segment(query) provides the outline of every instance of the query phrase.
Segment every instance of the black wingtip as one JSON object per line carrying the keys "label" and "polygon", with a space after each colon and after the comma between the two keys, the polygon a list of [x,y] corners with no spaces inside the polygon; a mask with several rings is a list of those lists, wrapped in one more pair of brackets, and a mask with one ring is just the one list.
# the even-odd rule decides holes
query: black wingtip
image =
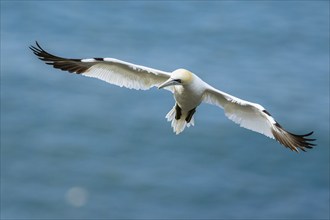
{"label": "black wingtip", "polygon": [[30,51],[31,49],[32,51],[35,55],[39,57],[40,53],[44,51],[41,47],[37,41],[35,41],[35,44],[37,45],[30,45],[29,47]]}
{"label": "black wingtip", "polygon": [[57,56],[54,55],[49,53],[42,48],[38,42],[39,41],[35,41],[35,45],[32,45],[28,48],[37,56],[37,58],[44,62],[48,65],[50,65],[57,69],[59,69],[73,73],[79,74],[83,73],[89,69],[92,64],[88,65],[84,64],[81,64],[81,59],[70,59]]}
{"label": "black wingtip", "polygon": [[309,136],[310,136],[314,133],[313,131],[305,134],[299,135],[291,133],[287,131],[277,123],[276,122],[275,127],[277,129],[273,129],[272,132],[276,140],[286,147],[290,148],[291,150],[296,152],[299,153],[299,150],[306,152],[307,149],[312,149],[316,144],[310,142],[316,141],[316,139],[312,138],[305,138]]}
{"label": "black wingtip", "polygon": [[46,52],[45,51],[40,45],[37,40],[36,42],[35,40],[35,43],[39,50],[41,50],[42,52]]}

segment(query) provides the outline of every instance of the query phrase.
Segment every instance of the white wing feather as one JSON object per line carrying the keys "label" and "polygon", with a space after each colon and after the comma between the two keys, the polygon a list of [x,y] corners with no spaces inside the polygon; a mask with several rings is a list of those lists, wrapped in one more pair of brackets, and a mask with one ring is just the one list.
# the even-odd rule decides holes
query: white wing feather
{"label": "white wing feather", "polygon": [[304,151],[311,148],[316,144],[310,143],[316,139],[305,138],[313,134],[313,132],[301,135],[294,134],[287,131],[278,123],[275,120],[267,110],[259,104],[246,101],[233,96],[216,89],[206,84],[206,89],[203,97],[203,101],[207,103],[216,105],[224,109],[226,116],[233,121],[243,127],[262,134],[271,138],[276,139],[280,143],[293,151],[299,152],[298,149]]}
{"label": "white wing feather", "polygon": [[98,62],[87,60],[82,60],[82,62],[90,62],[95,63],[87,71],[81,74],[86,76],[100,79],[107,82],[121,87],[125,87],[131,89],[140,89],[144,90],[149,89],[154,86],[158,86],[159,85],[170,77],[170,73],[146,67],[134,64],[111,58],[104,58],[102,62],[98,61]]}
{"label": "white wing feather", "polygon": [[112,58],[100,58],[78,59],[71,59],[59,57],[51,54],[42,49],[40,45],[36,42],[36,46],[31,46],[30,48],[39,58],[55,68],[74,73],[81,74],[85,76],[96,78],[121,87],[126,87],[132,89],[141,89],[146,90],[159,85],[165,81],[170,77],[170,73],[163,71],[143,66],[138,65]]}
{"label": "white wing feather", "polygon": [[243,100],[223,92],[212,87],[209,85],[204,94],[203,101],[210,104],[216,105],[224,109],[226,116],[231,120],[243,127],[251,130],[265,135],[271,138],[274,138],[272,131],[273,124],[277,122],[269,115],[264,111],[266,111],[261,105]]}

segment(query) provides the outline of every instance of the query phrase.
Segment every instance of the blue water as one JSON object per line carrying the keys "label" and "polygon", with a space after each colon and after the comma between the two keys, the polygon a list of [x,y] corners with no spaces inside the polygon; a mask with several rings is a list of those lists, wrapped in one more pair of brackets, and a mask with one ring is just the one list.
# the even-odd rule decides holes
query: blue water
{"label": "blue water", "polygon": [[[50,219],[97,218],[116,219],[167,218],[228,219],[239,218],[262,219],[329,219],[329,1],[242,1],[194,2],[68,1],[1,1],[1,219]],[[182,67],[190,70],[214,86],[235,96],[262,104],[282,125],[292,132],[305,133],[314,130],[318,146],[306,153],[295,154],[273,140],[241,128],[226,118],[222,110],[210,105],[200,105],[195,116],[196,125],[176,137],[164,117],[174,104],[171,94],[164,90],[134,91],[110,85],[101,81],[59,71],[39,61],[28,48],[35,40],[52,53],[71,58],[112,57],[168,71]]]}

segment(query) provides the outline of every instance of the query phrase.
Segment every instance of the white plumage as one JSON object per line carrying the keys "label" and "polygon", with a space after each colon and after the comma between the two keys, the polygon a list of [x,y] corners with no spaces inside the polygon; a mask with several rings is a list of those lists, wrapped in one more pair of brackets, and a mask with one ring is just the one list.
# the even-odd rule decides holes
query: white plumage
{"label": "white plumage", "polygon": [[202,80],[196,75],[185,69],[178,69],[172,72],[167,72],[111,58],[68,59],[52,55],[42,49],[36,41],[36,46],[29,47],[39,58],[55,68],[99,79],[118,86],[133,89],[139,89],[146,90],[155,87],[167,89],[172,92],[176,101],[175,105],[166,116],[167,120],[170,121],[174,132],[177,134],[181,133],[185,128],[194,125],[194,114],[198,106],[203,102],[215,105],[223,109],[228,118],[243,127],[275,139],[283,145],[298,153],[298,149],[305,151],[307,148],[311,148],[315,145],[309,142],[316,140],[307,138],[314,132],[302,135],[296,135],[286,131],[275,120],[261,105],[243,100],[214,88]]}
{"label": "white plumage", "polygon": [[[112,84],[122,87],[126,87],[130,89],[146,90],[151,88],[151,87],[159,84],[165,80],[169,78],[169,73],[162,71],[142,66],[136,65],[126,62],[115,59],[109,58],[104,58],[102,62],[95,63],[96,59],[85,59],[81,62],[92,63],[96,64],[91,66],[88,70],[82,73],[82,75],[86,76],[100,79]],[[112,63],[114,65],[108,65]]]}

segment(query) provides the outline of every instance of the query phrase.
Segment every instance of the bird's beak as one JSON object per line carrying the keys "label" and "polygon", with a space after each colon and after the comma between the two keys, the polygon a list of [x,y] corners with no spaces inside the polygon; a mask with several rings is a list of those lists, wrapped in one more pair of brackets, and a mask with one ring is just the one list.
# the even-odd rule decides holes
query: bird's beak
{"label": "bird's beak", "polygon": [[163,83],[158,86],[158,89],[162,89],[162,88],[175,85],[178,85],[181,84],[177,81],[171,78],[170,78]]}

